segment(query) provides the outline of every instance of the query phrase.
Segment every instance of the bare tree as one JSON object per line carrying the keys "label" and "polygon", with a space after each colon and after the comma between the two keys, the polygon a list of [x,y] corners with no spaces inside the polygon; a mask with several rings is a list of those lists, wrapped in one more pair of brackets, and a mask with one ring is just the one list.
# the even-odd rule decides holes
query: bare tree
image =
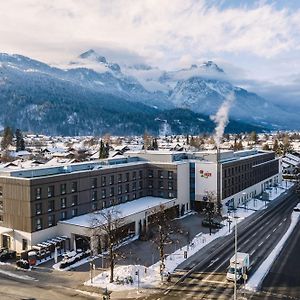
{"label": "bare tree", "polygon": [[210,191],[206,191],[206,197],[205,195],[206,201],[205,206],[203,210],[206,218],[208,220],[209,224],[209,232],[211,236],[211,230],[213,223],[214,218],[219,215],[220,215],[220,211],[222,206],[217,202],[216,196],[214,192]]}
{"label": "bare tree", "polygon": [[124,222],[120,212],[119,212],[114,205],[113,207],[105,209],[100,211],[94,212],[91,222],[91,235],[100,238],[102,242],[102,248],[107,249],[108,251],[108,257],[110,269],[110,282],[114,282],[114,269],[117,255],[116,251],[119,244],[124,237]]}
{"label": "bare tree", "polygon": [[164,205],[160,205],[160,206],[151,213],[153,213],[149,218],[151,223],[153,223],[152,231],[153,235],[152,240],[156,245],[159,251],[160,261],[160,270],[161,278],[163,278],[163,272],[165,268],[165,254],[166,256],[165,250],[165,246],[172,243],[176,241],[171,236],[175,231],[180,232],[179,226],[175,222],[171,222],[174,217],[175,217],[175,213],[166,210],[166,208]]}

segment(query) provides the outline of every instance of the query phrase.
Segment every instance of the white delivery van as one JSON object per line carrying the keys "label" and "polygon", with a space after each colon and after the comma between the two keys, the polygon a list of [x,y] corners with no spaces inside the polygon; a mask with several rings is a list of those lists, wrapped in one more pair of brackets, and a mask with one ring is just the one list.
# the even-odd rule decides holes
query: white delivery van
{"label": "white delivery van", "polygon": [[[230,260],[230,265],[229,265],[226,277],[228,281],[235,281],[235,273],[236,273],[236,281],[241,281],[242,277],[243,279],[244,274],[247,274],[250,264],[250,260],[249,255],[248,253],[237,252],[237,253],[236,257],[235,254]],[[235,257],[237,258],[235,262]],[[235,272],[235,268],[236,268],[236,272]]]}

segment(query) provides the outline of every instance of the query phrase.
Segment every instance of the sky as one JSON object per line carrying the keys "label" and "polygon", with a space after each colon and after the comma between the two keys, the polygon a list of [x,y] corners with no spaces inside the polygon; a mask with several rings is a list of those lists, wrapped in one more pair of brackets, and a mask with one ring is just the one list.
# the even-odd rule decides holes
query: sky
{"label": "sky", "polygon": [[145,63],[167,70],[174,70],[207,60],[213,60],[228,73],[234,84],[241,86],[277,102],[288,102],[300,107],[300,0],[261,1],[249,0],[55,0],[48,1],[42,0],[1,0],[0,19],[0,52],[22,54],[52,64],[58,64],[68,62],[81,53],[91,48],[104,55],[109,59],[122,64]]}

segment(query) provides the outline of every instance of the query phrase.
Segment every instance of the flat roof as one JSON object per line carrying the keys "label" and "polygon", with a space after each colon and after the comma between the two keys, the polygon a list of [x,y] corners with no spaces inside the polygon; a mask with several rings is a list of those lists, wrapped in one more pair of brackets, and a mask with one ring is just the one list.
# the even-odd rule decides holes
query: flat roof
{"label": "flat roof", "polygon": [[123,203],[91,213],[86,214],[66,220],[57,222],[59,223],[66,224],[83,227],[90,228],[92,227],[93,220],[96,219],[98,224],[105,224],[105,219],[103,215],[110,211],[115,212],[117,218],[121,218],[122,219],[127,217],[147,210],[152,209],[160,205],[164,205],[168,203],[173,202],[176,198],[171,199],[167,199],[158,197],[146,196],[148,197],[143,197],[129,202]]}

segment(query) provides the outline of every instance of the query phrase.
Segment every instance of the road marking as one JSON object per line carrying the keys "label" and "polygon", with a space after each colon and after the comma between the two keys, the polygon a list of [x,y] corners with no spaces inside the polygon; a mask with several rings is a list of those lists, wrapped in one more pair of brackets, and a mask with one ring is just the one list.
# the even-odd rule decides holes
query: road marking
{"label": "road marking", "polygon": [[263,243],[264,242],[260,242],[258,245],[259,248]]}
{"label": "road marking", "polygon": [[266,224],[266,225],[270,223],[270,222],[269,220]]}
{"label": "road marking", "polygon": [[281,226],[282,225],[282,221],[281,223],[277,226]]}
{"label": "road marking", "polygon": [[266,238],[267,240],[270,236],[270,234],[266,236]]}
{"label": "road marking", "polygon": [[256,250],[254,249],[250,254],[250,256],[252,256]]}
{"label": "road marking", "polygon": [[248,243],[250,239],[248,239],[244,242],[247,243]]}
{"label": "road marking", "polygon": [[285,217],[283,221],[286,221],[287,217],[286,219]]}
{"label": "road marking", "polygon": [[276,228],[274,228],[273,231],[274,232],[278,229]]}
{"label": "road marking", "polygon": [[169,292],[169,290],[166,290],[164,293],[164,295],[167,295]]}
{"label": "road marking", "polygon": [[219,284],[223,284],[228,285],[229,283],[225,281],[219,281],[213,280],[203,279],[202,282],[210,283]]}

